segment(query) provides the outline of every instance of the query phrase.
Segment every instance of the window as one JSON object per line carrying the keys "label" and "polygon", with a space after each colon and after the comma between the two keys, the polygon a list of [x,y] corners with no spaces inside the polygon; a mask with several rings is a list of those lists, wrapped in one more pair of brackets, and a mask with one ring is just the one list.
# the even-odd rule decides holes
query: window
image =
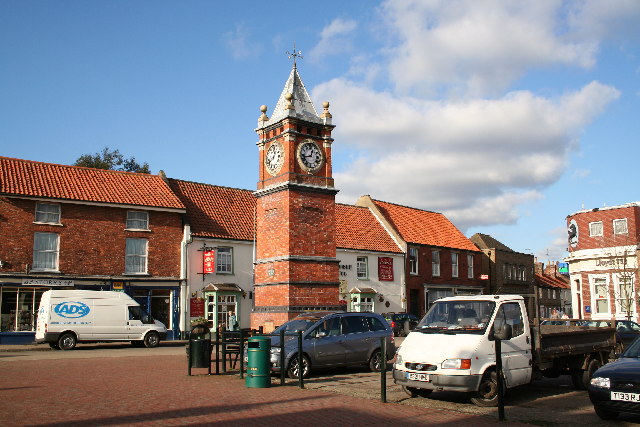
{"label": "window", "polygon": [[511,325],[512,329],[512,336],[515,337],[523,334],[525,330],[519,303],[506,303],[501,306],[495,318],[494,325],[499,327],[500,325],[505,323]]}
{"label": "window", "polygon": [[432,250],[432,275],[436,277],[440,276],[440,252],[436,250]]}
{"label": "window", "polygon": [[370,294],[353,294],[352,301],[352,307],[354,312],[373,312],[374,307],[373,296]]}
{"label": "window", "polygon": [[366,317],[362,316],[342,316],[343,328],[343,333],[347,334],[352,333],[362,333],[369,332],[369,325]]}
{"label": "window", "polygon": [[217,325],[228,325],[229,319],[229,312],[231,311],[235,314],[237,319],[237,299],[236,295],[217,295]]}
{"label": "window", "polygon": [[367,257],[363,256],[359,256],[358,258],[357,256],[357,278],[363,280],[368,279],[368,261]]}
{"label": "window", "polygon": [[614,234],[627,234],[628,230],[627,229],[627,219],[625,218],[623,219],[614,219],[613,222]]}
{"label": "window", "polygon": [[472,255],[467,255],[467,260],[468,278],[474,278],[473,264],[474,260],[474,256]]}
{"label": "window", "polygon": [[602,236],[603,234],[603,225],[601,221],[597,221],[599,222],[593,222],[589,223],[589,232],[590,236]]}
{"label": "window", "polygon": [[221,274],[229,274],[233,273],[233,251],[231,247],[219,247],[216,252],[216,273]]}
{"label": "window", "polygon": [[36,203],[35,222],[40,223],[60,224],[60,205],[56,204],[42,203]]}
{"label": "window", "polygon": [[147,273],[147,239],[131,238],[126,238],[125,274],[143,274]]}
{"label": "window", "polygon": [[59,235],[56,233],[35,233],[34,239],[33,258],[33,269],[41,271],[58,271],[59,241]]}
{"label": "window", "polygon": [[618,282],[616,300],[617,298],[618,312],[627,314],[630,313],[634,313],[635,309],[635,302],[633,284],[633,278],[630,276],[623,276],[618,278]]}
{"label": "window", "polygon": [[451,253],[451,264],[452,262],[451,269],[451,276],[454,277],[458,277],[458,253]]}
{"label": "window", "polygon": [[409,258],[410,270],[410,274],[418,274],[418,249],[416,248],[409,248]]}
{"label": "window", "polygon": [[610,312],[609,307],[609,291],[607,282],[606,277],[601,276],[597,277],[592,277],[593,289],[593,296],[595,308],[594,314],[607,314]]}
{"label": "window", "polygon": [[148,230],[148,212],[138,211],[127,211],[126,229],[137,230]]}

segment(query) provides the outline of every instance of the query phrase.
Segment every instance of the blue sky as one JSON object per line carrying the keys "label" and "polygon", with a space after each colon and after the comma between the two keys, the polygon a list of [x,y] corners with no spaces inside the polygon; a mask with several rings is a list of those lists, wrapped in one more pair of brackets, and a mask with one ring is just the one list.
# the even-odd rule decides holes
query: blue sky
{"label": "blue sky", "polygon": [[445,213],[465,234],[488,233],[517,251],[533,253],[543,260],[563,258],[566,245],[565,216],[581,209],[615,205],[640,200],[636,172],[640,151],[640,2],[634,0],[536,1],[417,0],[300,2],[128,1],[0,1],[0,155],[69,165],[82,154],[95,153],[108,146],[149,165],[155,174],[162,168],[169,177],[253,190],[257,180],[257,137],[254,132],[262,103],[272,111],[292,66],[285,53],[292,50],[294,40],[304,56],[297,67],[319,111],[322,101],[330,101],[334,124],[334,174],[340,202],[353,203],[359,195]]}

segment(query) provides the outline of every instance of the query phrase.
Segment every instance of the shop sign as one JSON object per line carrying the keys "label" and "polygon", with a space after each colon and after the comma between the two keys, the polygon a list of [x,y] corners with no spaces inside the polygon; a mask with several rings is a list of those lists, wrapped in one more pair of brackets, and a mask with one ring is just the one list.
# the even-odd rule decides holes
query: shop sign
{"label": "shop sign", "polygon": [[47,279],[42,279],[40,278],[36,279],[26,278],[22,280],[22,285],[34,285],[38,286],[59,287],[74,287],[74,280]]}
{"label": "shop sign", "polygon": [[124,290],[124,282],[120,281],[114,281],[112,286],[112,290],[114,291],[118,291],[123,292]]}
{"label": "shop sign", "polygon": [[341,265],[339,266],[340,272],[339,272],[341,277],[345,277],[348,276],[347,271],[345,270],[350,270],[352,269],[352,265],[339,264]]}
{"label": "shop sign", "polygon": [[204,258],[203,273],[208,274],[214,273],[215,271],[215,250],[211,249],[204,251]]}
{"label": "shop sign", "polygon": [[205,298],[190,298],[190,317],[204,317],[205,308],[204,299]]}
{"label": "shop sign", "polygon": [[393,258],[389,257],[378,257],[378,276],[380,281],[394,281],[393,266]]}
{"label": "shop sign", "polygon": [[591,306],[589,305],[585,305],[587,306],[584,306],[585,313],[591,313]]}
{"label": "shop sign", "polygon": [[481,274],[480,277],[481,280],[487,280],[489,279],[489,275],[485,274]]}

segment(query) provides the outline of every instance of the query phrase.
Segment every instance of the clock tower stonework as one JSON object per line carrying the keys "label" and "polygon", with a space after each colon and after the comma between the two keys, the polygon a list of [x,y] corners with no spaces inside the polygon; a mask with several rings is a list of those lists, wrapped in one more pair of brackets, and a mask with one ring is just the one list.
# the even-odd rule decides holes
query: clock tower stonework
{"label": "clock tower stonework", "polygon": [[295,63],[271,118],[267,117],[267,106],[261,106],[262,114],[258,121],[259,177],[256,192],[256,262],[254,274],[254,307],[251,318],[251,328],[277,326],[305,311],[346,309],[339,302],[339,263],[336,256],[335,193],[331,164],[332,121],[328,102],[323,104],[324,112],[318,115],[301,80]]}

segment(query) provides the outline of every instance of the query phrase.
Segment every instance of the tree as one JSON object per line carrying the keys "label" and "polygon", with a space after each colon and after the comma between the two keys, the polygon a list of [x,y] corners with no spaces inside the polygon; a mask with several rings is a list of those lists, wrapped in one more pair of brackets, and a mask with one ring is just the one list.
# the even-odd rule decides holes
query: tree
{"label": "tree", "polygon": [[87,154],[83,154],[75,161],[74,166],[89,167],[93,168],[132,172],[144,173],[148,174],[151,173],[147,163],[139,164],[134,157],[125,159],[118,149],[112,151],[106,146],[102,151],[95,154],[96,155]]}
{"label": "tree", "polygon": [[601,263],[608,265],[612,274],[613,284],[613,294],[621,313],[625,315],[627,320],[631,320],[632,316],[636,310],[637,280],[640,275],[640,253],[627,234],[624,236],[615,236],[613,240],[609,243],[609,247],[606,252],[608,260]]}

